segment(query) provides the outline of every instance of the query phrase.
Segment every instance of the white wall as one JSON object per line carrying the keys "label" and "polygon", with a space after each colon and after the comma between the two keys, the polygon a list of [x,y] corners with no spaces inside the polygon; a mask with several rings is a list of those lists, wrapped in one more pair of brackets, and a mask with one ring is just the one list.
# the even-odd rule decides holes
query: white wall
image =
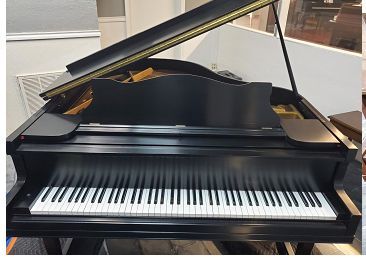
{"label": "white wall", "polygon": [[[338,113],[361,109],[361,55],[308,43],[287,39],[286,43],[295,78],[299,92],[306,98],[326,116]],[[234,25],[226,25],[220,28],[218,48],[218,69],[227,69],[237,74],[247,81],[264,81],[271,82],[276,86],[290,88],[290,84],[279,40],[271,35],[250,30],[238,27]]]}
{"label": "white wall", "polygon": [[6,76],[6,108],[7,136],[11,133],[27,119],[26,112],[22,101],[19,87],[15,76],[19,75],[49,72],[64,71],[66,65],[100,49],[100,45],[99,36],[93,36],[91,37],[86,37],[40,40],[11,40],[6,42],[7,54],[6,65],[7,69]]}
{"label": "white wall", "polygon": [[97,29],[98,23],[97,19],[96,0],[79,0],[77,1],[71,0],[6,0],[6,19],[7,33],[41,32],[89,30]]}
{"label": "white wall", "polygon": [[[182,13],[182,5],[181,0],[156,0],[152,1],[142,0],[125,0],[126,25],[127,35],[128,37],[148,29],[166,21]],[[174,47],[158,54],[154,57],[167,58],[174,58],[176,59],[180,57],[180,47]]]}
{"label": "white wall", "polygon": [[111,17],[100,17],[98,18],[99,24],[99,28],[101,35],[100,42],[101,40],[101,47],[104,48],[120,41],[126,38],[127,37],[126,26],[126,21],[125,16],[115,16]]}

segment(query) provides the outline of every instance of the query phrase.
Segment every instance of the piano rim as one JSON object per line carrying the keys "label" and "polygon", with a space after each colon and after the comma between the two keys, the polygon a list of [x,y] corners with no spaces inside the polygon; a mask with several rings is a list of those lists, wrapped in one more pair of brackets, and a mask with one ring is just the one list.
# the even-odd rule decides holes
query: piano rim
{"label": "piano rim", "polygon": [[[281,221],[258,219],[240,219],[236,220],[220,219],[207,219],[183,218],[185,219],[149,218],[97,217],[67,216],[49,216],[33,215],[30,220],[25,216],[16,215],[11,217],[7,223],[7,236],[30,237],[87,237],[120,238],[159,239],[182,239],[217,240],[254,241],[270,240],[291,242],[342,243],[351,243],[355,236],[348,233],[347,225],[342,221],[309,221],[287,220]],[[116,230],[112,230],[106,227],[116,227],[116,224],[123,228]],[[202,233],[202,227],[209,229]],[[302,232],[299,234],[293,234],[288,232]],[[139,227],[134,230],[128,228],[132,227]],[[311,229],[309,233],[303,231]],[[224,222],[218,225],[218,221]]]}

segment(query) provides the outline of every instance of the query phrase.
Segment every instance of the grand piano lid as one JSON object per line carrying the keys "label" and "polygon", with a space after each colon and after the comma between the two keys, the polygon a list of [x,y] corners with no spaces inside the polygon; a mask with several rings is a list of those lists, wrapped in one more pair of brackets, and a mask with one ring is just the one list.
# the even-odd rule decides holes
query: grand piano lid
{"label": "grand piano lid", "polygon": [[107,74],[115,70],[145,58],[149,57],[206,32],[247,14],[270,4],[278,0],[212,0],[206,4],[133,36],[119,42],[68,65],[67,66],[67,71],[58,78],[47,90],[39,95],[46,100],[79,86],[93,79]]}

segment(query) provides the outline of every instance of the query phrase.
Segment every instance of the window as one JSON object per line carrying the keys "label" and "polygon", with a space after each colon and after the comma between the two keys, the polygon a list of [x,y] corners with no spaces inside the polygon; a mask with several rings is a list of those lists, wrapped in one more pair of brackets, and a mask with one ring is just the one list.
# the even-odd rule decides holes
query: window
{"label": "window", "polygon": [[291,0],[288,13],[285,34],[285,36],[329,46],[353,51],[361,53],[362,49],[361,12],[361,5],[359,1],[349,0],[350,1],[332,0]]}
{"label": "window", "polygon": [[[267,6],[265,7],[260,9],[244,16],[237,19],[232,22],[233,24],[258,30],[270,33],[274,33],[275,23],[275,19],[273,13],[272,7],[271,6]],[[277,6],[279,2],[276,2],[275,6]]]}

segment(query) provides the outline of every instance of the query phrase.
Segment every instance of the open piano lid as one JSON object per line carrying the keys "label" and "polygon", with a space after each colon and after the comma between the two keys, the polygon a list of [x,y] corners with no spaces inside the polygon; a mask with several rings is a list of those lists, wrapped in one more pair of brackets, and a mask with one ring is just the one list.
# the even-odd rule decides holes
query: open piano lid
{"label": "open piano lid", "polygon": [[56,80],[47,90],[39,95],[46,100],[79,86],[95,78],[102,76],[127,65],[156,54],[199,35],[213,29],[242,16],[268,5],[278,0],[213,0],[208,3],[156,26],[126,39],[66,66],[68,70]]}

